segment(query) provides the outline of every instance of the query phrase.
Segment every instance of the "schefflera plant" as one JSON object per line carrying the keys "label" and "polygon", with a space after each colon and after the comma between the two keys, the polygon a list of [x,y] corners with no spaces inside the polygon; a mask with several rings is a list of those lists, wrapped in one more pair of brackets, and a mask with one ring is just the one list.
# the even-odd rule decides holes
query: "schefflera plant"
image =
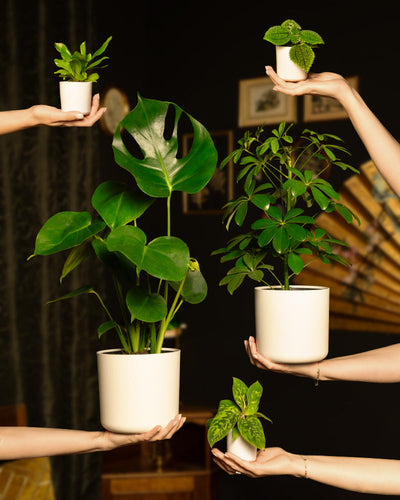
{"label": "schefflera plant", "polygon": [[261,384],[257,381],[248,387],[243,381],[233,376],[232,392],[234,400],[224,399],[220,401],[216,415],[207,422],[208,430],[208,440],[210,447],[227,436],[231,430],[233,441],[239,436],[252,445],[259,449],[264,449],[266,440],[264,431],[260,418],[264,419],[270,422],[272,422],[269,418],[259,411],[259,405],[263,390]]}
{"label": "schefflera plant", "polygon": [[[115,330],[125,353],[161,352],[166,331],[183,302],[195,304],[204,300],[207,294],[207,285],[196,259],[192,256],[186,243],[171,233],[171,198],[173,193],[180,191],[194,193],[202,189],[212,177],[217,163],[217,152],[211,137],[204,126],[174,103],[143,98],[138,94],[138,104],[120,123],[112,140],[115,162],[132,174],[132,185],[118,181],[107,181],[98,186],[92,197],[92,207],[95,213],[66,211],[55,214],[44,224],[37,235],[34,254],[43,256],[69,251],[60,278],[61,282],[86,259],[92,257],[107,268],[111,273],[120,309],[120,317],[114,317],[104,299],[94,285],[85,285],[54,300],[66,299],[89,293],[96,295],[108,318],[98,328],[99,337],[108,331]],[[149,241],[141,222],[141,217],[159,197],[165,199],[166,223],[165,233]],[[178,130],[183,115],[188,119],[193,131],[192,147],[185,156],[180,158]],[[174,126],[168,125],[172,119]]]}
{"label": "schefflera plant", "polygon": [[[350,265],[349,261],[337,253],[337,248],[348,244],[333,237],[325,230],[318,227],[318,215],[322,212],[328,213],[337,212],[349,224],[354,220],[360,223],[358,217],[347,207],[340,202],[340,195],[324,177],[324,173],[331,168],[338,168],[344,171],[349,170],[358,173],[356,169],[341,159],[340,155],[349,153],[338,136],[304,129],[298,138],[291,133],[292,124],[283,122],[266,137],[262,126],[253,131],[247,131],[238,142],[239,146],[220,163],[222,169],[231,159],[238,166],[237,181],[243,183],[241,195],[225,204],[223,219],[228,231],[233,221],[242,230],[228,241],[227,246],[213,251],[214,255],[222,255],[221,262],[234,264],[219,283],[227,286],[228,293],[233,294],[246,278],[270,287],[277,286],[288,291],[293,276],[301,273],[305,266],[318,259],[327,264],[333,261],[346,266]],[[323,166],[316,171],[312,168],[313,162]],[[302,256],[308,256],[308,263],[304,263]]]}

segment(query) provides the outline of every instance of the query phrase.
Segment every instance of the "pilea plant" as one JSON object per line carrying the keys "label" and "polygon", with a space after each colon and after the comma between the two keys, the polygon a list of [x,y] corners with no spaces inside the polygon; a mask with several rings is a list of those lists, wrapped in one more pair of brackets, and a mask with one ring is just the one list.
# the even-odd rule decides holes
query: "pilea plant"
{"label": "pilea plant", "polygon": [[96,82],[99,77],[98,73],[94,72],[94,69],[106,68],[107,64],[99,65],[109,58],[106,56],[98,58],[103,54],[112,38],[111,35],[93,55],[87,52],[86,43],[85,41],[81,43],[80,50],[72,53],[64,43],[58,42],[55,43],[55,48],[61,54],[61,59],[54,59],[55,65],[61,69],[54,72],[64,80],[79,82]]}
{"label": "pilea plant", "polygon": [[[71,298],[86,293],[95,294],[104,310],[108,319],[97,328],[99,337],[109,330],[115,330],[125,353],[149,352],[156,353],[161,351],[167,328],[184,301],[193,304],[201,302],[207,296],[207,286],[196,259],[191,256],[189,249],[184,241],[172,235],[171,222],[171,195],[177,191],[193,193],[203,188],[212,177],[217,161],[217,152],[210,136],[205,127],[174,103],[143,98],[139,95],[137,106],[120,123],[114,136],[113,144],[114,156],[118,165],[130,172],[132,176],[132,185],[114,181],[106,181],[97,188],[92,197],[92,208],[95,213],[66,211],[55,214],[44,224],[37,235],[34,254],[43,256],[69,251],[61,273],[61,282],[87,258],[92,257],[107,268],[111,273],[121,311],[120,318],[112,316],[105,300],[93,285],[86,285],[64,295],[57,300]],[[166,224],[165,233],[148,242],[140,217],[149,209],[157,198],[165,198]],[[182,158],[178,153],[178,129],[182,115],[188,118],[193,130],[192,148]],[[173,126],[170,131],[168,117],[173,115]]]}
{"label": "pilea plant", "polygon": [[208,441],[210,446],[213,447],[215,443],[223,439],[231,430],[234,441],[239,435],[246,441],[257,448],[261,449],[265,448],[265,435],[263,427],[261,423],[261,418],[271,422],[271,420],[259,411],[259,405],[263,390],[261,384],[257,381],[248,387],[243,381],[237,378],[233,377],[232,391],[234,400],[225,399],[220,401],[216,415],[208,421]]}
{"label": "pilea plant", "polygon": [[324,41],[320,35],[314,31],[310,30],[303,30],[299,24],[295,20],[287,19],[280,25],[270,27],[265,33],[264,39],[274,45],[281,46],[290,45],[292,46],[289,52],[290,59],[306,72],[309,72],[315,58],[314,48],[324,43]]}
{"label": "pilea plant", "polygon": [[[305,266],[301,255],[313,255],[307,265],[317,258],[326,263],[333,261],[349,266],[348,260],[335,253],[335,247],[348,245],[330,236],[326,231],[318,227],[316,218],[319,213],[337,211],[348,224],[354,219],[359,223],[358,217],[340,202],[340,196],[323,175],[333,167],[358,172],[355,168],[340,159],[338,154],[349,154],[339,137],[331,134],[322,134],[305,128],[296,141],[290,131],[293,125],[282,122],[266,138],[262,126],[254,131],[247,131],[238,142],[239,146],[220,163],[222,169],[231,159],[239,166],[237,181],[243,182],[243,194],[225,204],[223,219],[228,231],[232,222],[241,228],[247,222],[247,231],[237,234],[229,240],[227,246],[214,251],[213,255],[222,254],[221,263],[234,261],[234,265],[220,282],[232,294],[242,283],[246,277],[268,286],[277,285],[288,291],[291,277],[300,273]],[[275,268],[280,263],[281,278]],[[316,169],[310,168],[315,162],[320,166]]]}

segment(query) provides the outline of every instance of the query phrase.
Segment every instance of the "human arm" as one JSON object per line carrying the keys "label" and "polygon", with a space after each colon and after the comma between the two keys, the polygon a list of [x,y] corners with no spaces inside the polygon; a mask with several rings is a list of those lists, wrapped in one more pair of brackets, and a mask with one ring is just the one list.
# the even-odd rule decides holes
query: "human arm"
{"label": "human arm", "polygon": [[294,83],[282,80],[271,67],[267,65],[266,70],[267,74],[275,84],[274,90],[290,95],[296,96],[308,94],[313,95],[318,95],[335,98],[340,102],[346,111],[355,129],[366,148],[372,160],[376,166],[395,192],[400,196],[400,144],[388,131],[369,108],[356,90],[350,86],[342,76],[332,73],[311,74],[306,80]]}
{"label": "human arm", "polygon": [[276,372],[284,373],[325,381],[333,380],[340,381],[350,381],[384,383],[395,383],[400,382],[400,343],[364,352],[346,356],[326,359],[317,363],[293,364],[286,364],[274,363],[261,354],[258,350],[255,338],[251,337],[245,343],[245,348],[251,363],[259,368]]}
{"label": "human arm", "polygon": [[0,135],[6,134],[29,128],[43,125],[50,126],[61,126],[70,127],[74,126],[81,127],[89,127],[99,120],[107,108],[99,108],[99,96],[97,93],[92,100],[92,106],[89,114],[84,116],[82,113],[73,111],[68,112],[64,112],[55,107],[44,105],[35,105],[27,109],[4,111],[0,112]]}
{"label": "human arm", "polygon": [[185,418],[178,415],[164,427],[158,426],[147,432],[139,434],[119,434],[107,431],[87,431],[64,429],[29,427],[0,427],[0,460],[10,460],[35,457],[87,453],[101,451],[108,451],[120,447],[146,441],[156,441],[170,438],[183,425]]}
{"label": "human arm", "polygon": [[280,448],[267,448],[259,452],[255,461],[245,461],[230,453],[223,453],[217,449],[212,450],[215,462],[229,474],[241,473],[253,478],[266,476],[285,475],[307,478],[328,485],[356,492],[387,495],[400,495],[400,461],[395,460],[355,457],[345,457],[292,454]]}

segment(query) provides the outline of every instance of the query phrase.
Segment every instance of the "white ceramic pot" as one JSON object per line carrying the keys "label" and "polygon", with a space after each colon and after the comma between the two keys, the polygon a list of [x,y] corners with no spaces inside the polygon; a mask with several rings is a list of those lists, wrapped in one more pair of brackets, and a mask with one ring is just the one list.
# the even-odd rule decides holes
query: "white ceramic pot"
{"label": "white ceramic pot", "polygon": [[292,46],[276,46],[276,59],[277,73],[283,80],[288,81],[295,81],[293,82],[304,80],[307,78],[307,73],[303,70],[295,63],[290,59],[289,52]]}
{"label": "white ceramic pot", "polygon": [[180,349],[164,348],[160,354],[123,354],[120,349],[110,349],[97,352],[101,424],[108,430],[120,433],[141,433],[149,430],[158,425],[164,426],[179,413],[180,357]]}
{"label": "white ceramic pot", "polygon": [[231,452],[244,460],[251,461],[255,461],[257,453],[257,448],[249,443],[240,436],[241,435],[237,436],[235,440],[232,439],[232,431],[230,431],[227,436],[227,451]]}
{"label": "white ceramic pot", "polygon": [[59,84],[61,107],[62,111],[78,111],[86,115],[90,112],[92,100],[92,82],[82,82],[60,81]]}
{"label": "white ceramic pot", "polygon": [[273,361],[284,363],[304,363],[320,361],[325,358],[328,353],[329,343],[329,288],[325,287],[296,285],[290,287],[290,290],[283,290],[279,287],[255,287],[255,321],[257,346],[261,354]]}

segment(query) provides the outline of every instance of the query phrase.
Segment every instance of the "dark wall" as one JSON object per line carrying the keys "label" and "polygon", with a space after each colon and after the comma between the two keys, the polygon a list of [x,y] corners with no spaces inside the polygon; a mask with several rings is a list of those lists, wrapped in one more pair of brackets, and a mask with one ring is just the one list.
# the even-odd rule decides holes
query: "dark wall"
{"label": "dark wall", "polygon": [[[145,97],[174,101],[200,121],[211,131],[233,129],[236,140],[245,131],[237,127],[239,79],[263,76],[265,64],[274,64],[274,50],[262,38],[266,28],[293,17],[304,27],[317,30],[324,37],[326,45],[318,50],[313,71],[334,71],[346,76],[359,75],[360,92],[372,109],[394,134],[399,137],[397,81],[385,73],[385,67],[396,54],[397,34],[386,3],[355,5],[350,2],[322,2],[295,8],[285,8],[283,2],[244,2],[236,6],[231,2],[157,2],[153,0],[144,3],[120,1],[99,13],[100,41],[112,33],[113,39],[109,51],[111,61],[101,80],[100,90],[111,84],[123,87],[134,108],[137,91]],[[182,215],[180,195],[174,199],[173,231],[185,240],[200,263],[209,285],[209,296],[203,304],[185,308],[180,315],[189,327],[182,338],[182,400],[187,403],[216,406],[219,400],[230,396],[232,375],[251,383],[258,378],[264,386],[263,409],[275,423],[266,427],[268,445],[282,446],[290,451],[311,454],[357,455],[400,458],[398,385],[323,383],[316,389],[312,381],[262,372],[250,366],[243,349],[243,340],[254,333],[252,284],[245,286],[232,297],[217,284],[224,272],[216,257],[209,253],[226,242],[227,237],[219,215]],[[360,495],[292,478],[272,478],[255,481],[220,474],[220,499],[241,499],[250,492],[256,498],[292,498],[303,494],[310,498],[336,499],[362,497]],[[332,332],[330,356],[342,355],[396,342],[396,336],[347,332]],[[349,121],[339,120],[313,124],[315,129],[340,135],[352,153],[352,162],[357,167],[369,157]],[[105,179],[125,176],[114,164],[110,138],[104,135],[102,143],[102,171]],[[149,222],[157,230],[159,222],[156,214]],[[338,186],[343,180],[343,175],[333,178]],[[376,40],[382,40],[386,51],[381,55],[382,44]]]}

